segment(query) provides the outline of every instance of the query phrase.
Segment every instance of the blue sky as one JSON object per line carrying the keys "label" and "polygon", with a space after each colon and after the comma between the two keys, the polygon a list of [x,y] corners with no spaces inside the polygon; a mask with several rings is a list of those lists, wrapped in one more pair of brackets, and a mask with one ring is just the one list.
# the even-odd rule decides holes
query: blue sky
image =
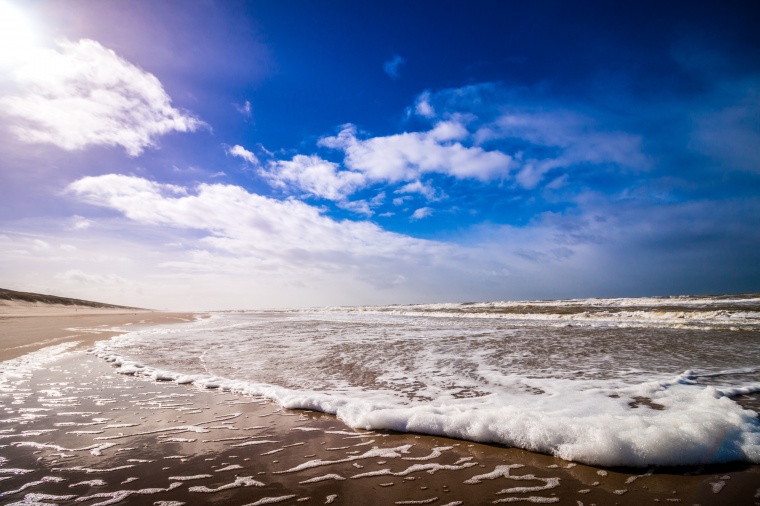
{"label": "blue sky", "polygon": [[415,2],[347,2],[121,1],[101,2],[0,0],[1,18],[14,20],[0,34],[0,286],[155,308],[206,309],[748,292],[760,290],[760,38],[755,27],[758,11],[754,2]]}

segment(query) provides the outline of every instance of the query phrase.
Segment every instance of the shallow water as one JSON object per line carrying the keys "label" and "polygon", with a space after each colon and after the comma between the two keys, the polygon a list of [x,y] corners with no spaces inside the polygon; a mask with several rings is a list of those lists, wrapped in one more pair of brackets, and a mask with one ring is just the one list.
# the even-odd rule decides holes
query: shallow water
{"label": "shallow water", "polygon": [[739,463],[705,467],[629,469],[602,469],[570,463],[540,454],[443,438],[382,431],[351,430],[331,416],[313,412],[285,410],[258,398],[115,374],[119,369],[81,352],[67,353],[72,346],[64,343],[0,365],[0,504],[148,504],[175,506],[209,503],[237,506],[261,504],[427,504],[496,504],[506,502],[639,505],[651,502],[726,505],[757,503],[760,467]]}
{"label": "shallow water", "polygon": [[313,409],[336,414],[353,427],[421,432],[504,444],[598,465],[688,464],[742,460],[760,463],[760,425],[754,412],[742,408],[726,396],[760,391],[760,299],[756,296],[695,297],[550,301],[339,308],[214,314],[210,318],[191,323],[141,330],[98,345],[98,354],[121,365],[121,372],[267,396],[288,407]]}

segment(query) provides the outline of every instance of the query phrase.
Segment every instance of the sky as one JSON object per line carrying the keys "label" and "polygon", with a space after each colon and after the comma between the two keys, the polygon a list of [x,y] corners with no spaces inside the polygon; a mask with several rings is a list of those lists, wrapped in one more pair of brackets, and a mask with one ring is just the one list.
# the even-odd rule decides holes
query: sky
{"label": "sky", "polygon": [[760,8],[755,1],[621,2],[487,1],[281,2],[220,0],[0,1],[0,287],[158,309],[193,310],[759,292],[760,286],[760,69]]}

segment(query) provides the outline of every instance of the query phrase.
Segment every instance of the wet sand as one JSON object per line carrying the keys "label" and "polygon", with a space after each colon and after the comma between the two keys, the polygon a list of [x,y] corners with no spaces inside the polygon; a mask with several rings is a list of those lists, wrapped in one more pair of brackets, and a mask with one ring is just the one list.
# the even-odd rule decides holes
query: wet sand
{"label": "wet sand", "polygon": [[586,466],[520,450],[436,437],[351,429],[332,416],[314,412],[285,410],[266,400],[118,374],[118,369],[80,349],[50,363],[41,362],[34,370],[34,355],[0,363],[0,504],[29,503],[102,505],[109,504],[223,504],[227,505],[278,504],[431,504],[435,505],[523,503],[585,505],[693,504],[760,505],[760,467],[741,463],[701,468],[607,469]]}

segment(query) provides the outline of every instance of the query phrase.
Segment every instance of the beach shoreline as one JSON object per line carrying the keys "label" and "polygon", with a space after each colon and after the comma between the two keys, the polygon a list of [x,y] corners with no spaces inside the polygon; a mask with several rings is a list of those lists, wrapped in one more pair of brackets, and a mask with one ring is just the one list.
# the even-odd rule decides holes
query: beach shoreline
{"label": "beach shoreline", "polygon": [[[588,466],[522,450],[433,436],[352,429],[333,416],[312,411],[286,410],[265,399],[118,374],[117,368],[85,351],[96,340],[111,338],[113,326],[166,323],[194,316],[186,314],[158,313],[101,314],[23,317],[0,320],[4,333],[36,328],[30,348],[21,348],[24,357],[5,358],[1,364],[12,364],[47,345],[69,350],[45,363],[45,351],[37,351],[42,365],[23,367],[3,380],[0,400],[4,411],[0,423],[0,505],[36,498],[54,504],[150,504],[160,501],[190,504],[346,504],[426,504],[441,505],[522,502],[582,505],[665,503],[698,504],[760,504],[760,466],[742,463],[703,467],[623,469]],[[89,332],[70,332],[71,328],[86,329],[85,321],[95,321]]]}
{"label": "beach shoreline", "polygon": [[43,304],[14,301],[0,301],[0,362],[15,358],[51,345],[77,341],[81,347],[88,347],[97,341],[108,339],[122,332],[111,330],[115,327],[126,326],[155,325],[194,320],[199,314],[183,312],[167,312],[126,308],[96,308],[84,306]]}

